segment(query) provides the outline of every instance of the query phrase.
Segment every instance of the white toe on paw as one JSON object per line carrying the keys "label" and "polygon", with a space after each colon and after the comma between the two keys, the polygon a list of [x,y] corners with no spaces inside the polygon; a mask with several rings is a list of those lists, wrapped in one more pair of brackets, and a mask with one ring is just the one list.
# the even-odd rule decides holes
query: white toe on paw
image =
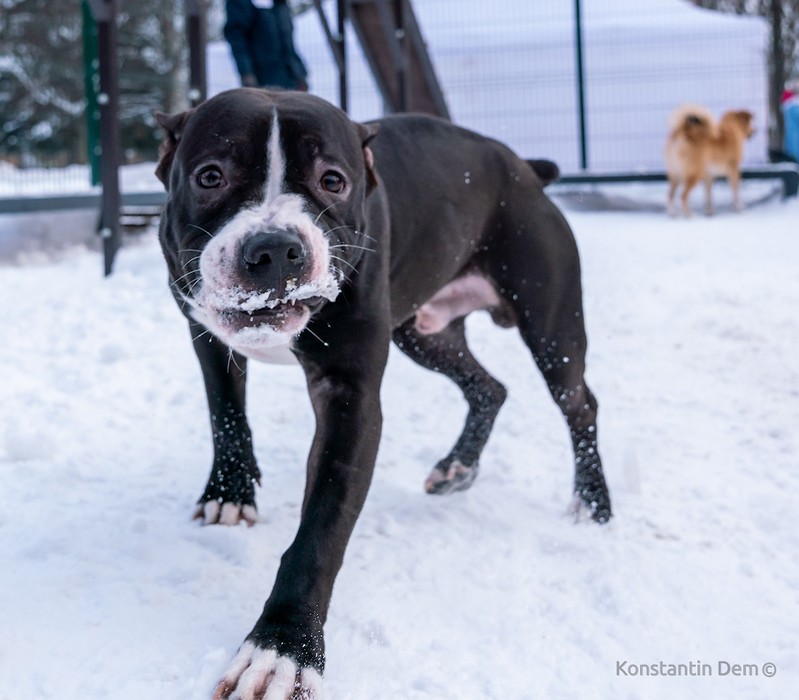
{"label": "white toe on paw", "polygon": [[217,501],[207,501],[203,507],[203,519],[205,524],[213,524],[217,522],[219,517],[221,506]]}
{"label": "white toe on paw", "polygon": [[221,512],[219,518],[219,523],[226,525],[235,525],[239,523],[241,512],[241,508],[235,504],[226,502],[222,504]]}
{"label": "white toe on paw", "polygon": [[447,493],[457,490],[463,490],[469,487],[476,477],[478,466],[477,464],[468,466],[455,459],[449,465],[446,470],[435,467],[430,473],[425,482],[424,486],[426,493]]}
{"label": "white toe on paw", "polygon": [[227,502],[221,504],[216,501],[210,501],[198,505],[193,515],[194,519],[201,519],[205,525],[220,524],[231,526],[238,525],[242,520],[249,526],[255,525],[258,521],[257,508],[253,505],[243,505]]}
{"label": "white toe on paw", "polygon": [[241,508],[241,519],[243,520],[250,526],[254,525],[258,520],[258,515],[256,507],[253,505],[246,505]]}
{"label": "white toe on paw", "polygon": [[229,667],[217,686],[212,700],[322,700],[322,677],[316,670],[311,668],[298,669],[296,664],[288,657],[280,656],[275,650],[258,648],[251,642],[245,642],[231,662]]}

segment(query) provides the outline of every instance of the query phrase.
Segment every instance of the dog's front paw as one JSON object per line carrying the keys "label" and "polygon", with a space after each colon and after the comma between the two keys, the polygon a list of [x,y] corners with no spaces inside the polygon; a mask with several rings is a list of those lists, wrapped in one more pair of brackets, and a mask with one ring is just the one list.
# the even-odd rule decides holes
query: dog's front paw
{"label": "dog's front paw", "polygon": [[213,700],[322,700],[322,676],[316,669],[310,667],[299,668],[295,662],[288,657],[279,655],[274,649],[262,649],[250,641],[246,641],[242,646],[219,683],[213,696]]}
{"label": "dog's front paw", "polygon": [[468,489],[477,477],[479,467],[477,463],[473,465],[465,465],[457,459],[447,459],[443,460],[436,465],[426,479],[424,487],[427,493],[437,495],[444,495]]}
{"label": "dog's front paw", "polygon": [[194,519],[201,519],[205,525],[213,524],[236,525],[243,521],[250,526],[254,525],[258,519],[255,501],[255,486],[260,484],[260,471],[254,462],[246,464],[242,461],[237,464],[235,468],[214,466],[210,478],[193,514]]}

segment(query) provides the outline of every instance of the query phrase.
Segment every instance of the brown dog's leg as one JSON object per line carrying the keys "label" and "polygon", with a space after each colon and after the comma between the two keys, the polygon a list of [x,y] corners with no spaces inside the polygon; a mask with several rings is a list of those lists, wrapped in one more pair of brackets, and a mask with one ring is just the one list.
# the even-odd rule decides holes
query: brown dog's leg
{"label": "brown dog's leg", "polygon": [[736,211],[741,211],[742,207],[740,199],[740,172],[734,168],[728,173],[728,179],[730,187],[732,191],[733,199],[733,205]]}
{"label": "brown dog's leg", "polygon": [[675,178],[670,175],[669,178],[669,186],[667,204],[667,213],[671,216],[676,216],[676,211],[674,207],[674,199],[679,183],[678,179]]}
{"label": "brown dog's leg", "polygon": [[701,178],[695,174],[691,174],[686,177],[681,198],[682,207],[684,215],[689,218],[692,216],[692,211],[689,204],[689,194],[698,183]]}
{"label": "brown dog's leg", "polygon": [[705,212],[707,216],[712,216],[714,212],[712,197],[712,192],[713,180],[712,175],[707,174],[704,179],[705,197]]}

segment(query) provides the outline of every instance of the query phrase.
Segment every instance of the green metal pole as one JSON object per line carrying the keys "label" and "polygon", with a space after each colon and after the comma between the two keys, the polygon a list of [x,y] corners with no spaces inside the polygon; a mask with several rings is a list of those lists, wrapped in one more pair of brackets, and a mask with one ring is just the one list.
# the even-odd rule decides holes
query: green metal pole
{"label": "green metal pole", "polygon": [[587,132],[586,123],[585,90],[583,44],[582,17],[581,4],[580,0],[575,0],[575,37],[578,107],[580,154],[580,168],[585,171],[588,167]]}
{"label": "green metal pole", "polygon": [[100,134],[100,111],[97,97],[99,92],[100,81],[99,70],[98,43],[98,33],[97,26],[94,16],[87,0],[82,0],[82,24],[84,79],[86,103],[85,114],[87,133],[87,157],[90,168],[90,179],[92,187],[100,184],[101,176],[100,169],[101,157]]}

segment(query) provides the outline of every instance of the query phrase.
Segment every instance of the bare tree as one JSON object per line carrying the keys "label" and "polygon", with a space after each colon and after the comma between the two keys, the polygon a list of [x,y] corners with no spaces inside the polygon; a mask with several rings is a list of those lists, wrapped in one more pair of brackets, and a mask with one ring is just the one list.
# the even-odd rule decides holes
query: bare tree
{"label": "bare tree", "polygon": [[[49,0],[0,0],[0,156],[24,163],[56,164],[84,162],[87,158],[81,8],[80,2],[53,2]],[[183,31],[184,0],[130,0],[120,3],[119,22],[120,105],[121,142],[130,158],[154,158],[157,151],[159,132],[153,115],[156,110],[177,111],[186,107],[186,44]]]}
{"label": "bare tree", "polygon": [[[72,144],[82,144],[83,83],[77,76],[81,76],[81,21],[79,8],[62,7],[60,3],[52,3],[45,0],[9,0],[3,3],[3,11],[0,15],[0,128],[0,152],[23,163],[30,161],[34,152],[40,154],[42,158],[56,162],[59,157],[69,160],[74,153],[63,154],[65,150],[72,150]],[[53,56],[51,60],[42,60],[44,56]]]}
{"label": "bare tree", "polygon": [[781,97],[787,80],[799,71],[799,0],[690,0],[697,6],[718,11],[761,16],[766,19],[770,27],[769,58],[769,102],[770,120],[769,141],[770,149],[781,150],[784,134],[784,123],[781,108]]}

